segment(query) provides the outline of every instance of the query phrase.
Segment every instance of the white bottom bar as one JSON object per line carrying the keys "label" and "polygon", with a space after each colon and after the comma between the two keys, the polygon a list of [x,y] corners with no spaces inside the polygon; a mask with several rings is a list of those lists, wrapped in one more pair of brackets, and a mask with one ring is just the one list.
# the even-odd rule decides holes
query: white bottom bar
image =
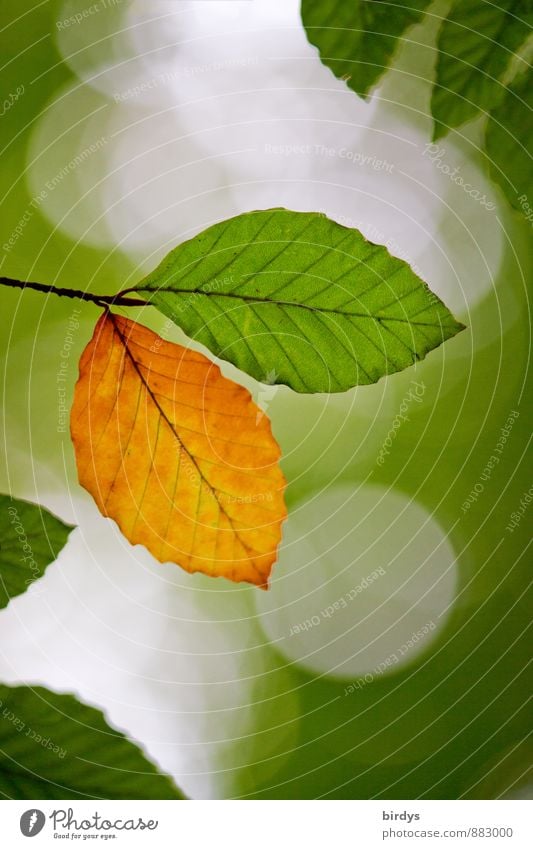
{"label": "white bottom bar", "polygon": [[325,846],[354,847],[358,849],[401,846],[422,847],[508,847],[512,849],[529,849],[533,846],[532,805],[527,801],[214,801],[176,802],[154,801],[35,801],[5,801],[0,803],[0,821],[1,845],[9,848],[23,846],[45,847],[67,845],[182,847],[188,849],[210,847],[216,849],[321,849]]}

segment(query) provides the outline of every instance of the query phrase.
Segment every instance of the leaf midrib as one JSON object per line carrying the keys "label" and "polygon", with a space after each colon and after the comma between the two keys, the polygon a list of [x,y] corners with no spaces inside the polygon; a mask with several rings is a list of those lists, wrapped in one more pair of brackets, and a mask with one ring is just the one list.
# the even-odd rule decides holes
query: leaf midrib
{"label": "leaf midrib", "polygon": [[[411,320],[407,317],[380,316],[369,313],[359,313],[342,311],[341,309],[316,307],[303,303],[264,298],[231,293],[213,293],[205,292],[200,289],[164,289],[153,287],[144,287],[136,291],[151,292],[162,295],[169,292],[179,295],[198,295],[208,298],[227,298],[246,302],[299,309],[304,309],[317,314],[329,313],[350,318],[364,318],[379,322],[390,321],[405,323],[411,326],[441,327],[446,326],[442,321],[436,322],[427,322]],[[453,321],[453,327],[461,323]]]}
{"label": "leaf midrib", "polygon": [[[216,490],[205,476],[195,459],[184,444],[174,426],[159,403],[157,399],[143,375],[138,365],[129,348],[127,341],[118,326],[113,313],[109,312],[110,317],[114,328],[121,341],[125,351],[146,390],[155,406],[177,440],[181,448],[189,458],[195,467],[200,477],[217,502],[220,511],[227,519],[234,533],[246,552],[248,552],[251,559],[255,560],[257,553],[253,551],[241,537],[237,528],[235,528],[232,517],[227,512],[224,508],[219,499]],[[219,531],[223,529],[217,528]]]}

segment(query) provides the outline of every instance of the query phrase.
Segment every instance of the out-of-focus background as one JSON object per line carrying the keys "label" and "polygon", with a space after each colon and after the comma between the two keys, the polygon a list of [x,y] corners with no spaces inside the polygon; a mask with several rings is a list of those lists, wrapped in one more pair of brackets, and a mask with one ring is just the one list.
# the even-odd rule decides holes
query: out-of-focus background
{"label": "out-of-focus background", "polygon": [[[270,417],[283,453],[290,513],[270,593],[186,573],[129,544],[77,484],[72,445],[61,423],[58,368],[68,350],[68,397],[77,376],[77,359],[89,339],[99,310],[91,305],[28,292],[0,289],[4,443],[0,490],[42,504],[78,528],[44,578],[0,613],[0,681],[42,684],[100,707],[114,726],[124,730],[193,798],[485,798],[530,796],[526,667],[530,648],[527,587],[530,514],[519,507],[532,489],[524,454],[530,434],[525,385],[530,337],[526,288],[529,224],[511,211],[485,174],[479,120],[430,149],[431,123],[428,110],[435,58],[434,37],[447,3],[435,3],[425,24],[412,29],[372,99],[363,102],[321,64],[301,25],[298,0],[199,0],[195,2],[96,0],[3,1],[2,8],[2,99],[19,92],[2,117],[0,275],[110,294],[132,285],[175,245],[212,224],[247,210],[274,207],[321,211],[406,259],[469,328],[410,370],[340,395],[303,397],[281,387],[261,386],[224,362],[224,373],[246,384]],[[176,342],[186,338],[151,308],[128,313]],[[455,168],[488,200],[482,204],[444,173]]]}

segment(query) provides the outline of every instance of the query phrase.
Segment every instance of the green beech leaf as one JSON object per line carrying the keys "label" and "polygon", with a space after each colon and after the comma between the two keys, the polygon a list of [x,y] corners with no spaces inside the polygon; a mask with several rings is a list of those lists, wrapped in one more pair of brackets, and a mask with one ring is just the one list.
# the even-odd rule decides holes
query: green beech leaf
{"label": "green beech leaf", "polygon": [[344,0],[302,0],[301,13],[309,41],[318,48],[321,60],[339,78],[345,79],[349,87],[361,96],[365,96],[387,68],[400,38],[408,27],[422,19],[425,10],[430,4],[430,0],[355,0],[351,2]]}
{"label": "green beech leaf", "polygon": [[432,95],[432,112],[435,122],[434,138],[441,138],[451,127],[457,127],[481,113],[486,113],[500,103],[505,93],[502,78],[513,60],[513,56],[530,35],[533,22],[533,3],[529,0],[500,0],[496,3],[485,0],[462,0],[456,2],[441,28],[438,39],[438,56],[435,86]]}
{"label": "green beech leaf", "polygon": [[384,247],[369,242],[356,230],[346,228],[317,213],[297,213],[280,208],[241,215],[213,226],[173,250],[151,274],[133,288],[180,326],[188,335],[206,345],[217,356],[227,360],[260,381],[286,384],[298,392],[340,392],[356,385],[376,382],[380,377],[406,368],[464,328],[405,262],[391,256]]}
{"label": "green beech leaf", "polygon": [[11,799],[176,799],[184,798],[168,776],[161,774],[134,743],[107,724],[101,712],[80,702],[74,696],[57,694],[42,687],[13,687],[0,685],[0,797]]}
{"label": "green beech leaf", "polygon": [[487,124],[485,143],[491,175],[495,181],[499,183],[511,205],[533,222],[533,72],[520,75],[506,91],[504,99],[498,108],[493,111]]}
{"label": "green beech leaf", "polygon": [[25,592],[32,583],[43,575],[47,566],[54,561],[65,544],[69,534],[73,527],[65,524],[42,507],[4,495],[0,495],[0,608],[6,607],[11,598]]}

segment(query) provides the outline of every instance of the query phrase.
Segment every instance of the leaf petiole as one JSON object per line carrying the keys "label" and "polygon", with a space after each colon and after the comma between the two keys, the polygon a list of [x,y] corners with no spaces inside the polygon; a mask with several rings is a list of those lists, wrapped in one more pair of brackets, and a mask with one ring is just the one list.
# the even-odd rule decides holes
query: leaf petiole
{"label": "leaf petiole", "polygon": [[81,290],[62,288],[49,284],[43,284],[34,282],[20,281],[4,277],[0,277],[0,285],[14,288],[25,289],[29,289],[48,294],[54,294],[62,297],[75,298],[94,303],[99,306],[105,307],[109,305],[120,306],[142,306],[149,305],[148,302],[135,298],[125,297],[119,293],[115,295],[100,295]]}

